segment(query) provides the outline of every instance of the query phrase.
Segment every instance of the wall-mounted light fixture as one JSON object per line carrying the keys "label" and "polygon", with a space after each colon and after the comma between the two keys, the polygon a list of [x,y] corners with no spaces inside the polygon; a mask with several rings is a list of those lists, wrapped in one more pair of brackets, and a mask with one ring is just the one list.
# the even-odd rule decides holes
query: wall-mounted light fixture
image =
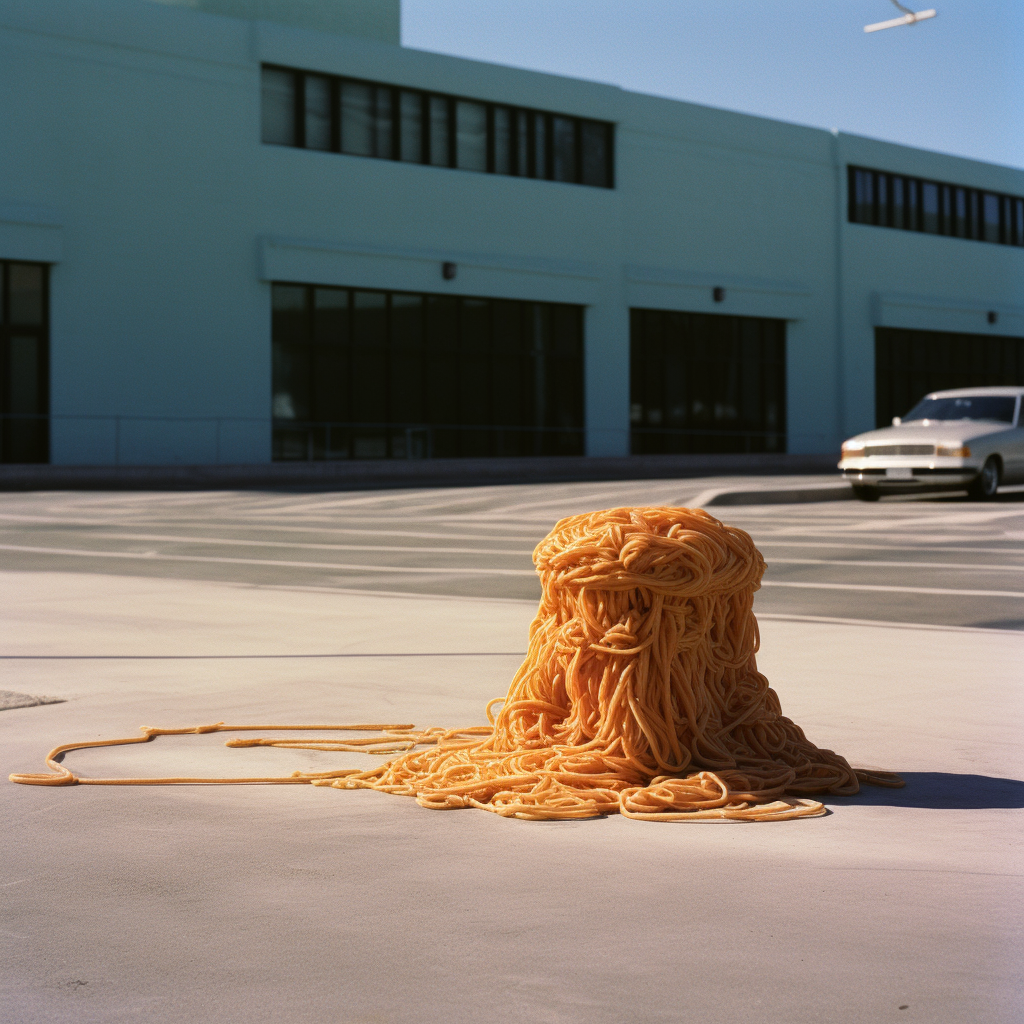
{"label": "wall-mounted light fixture", "polygon": [[720,286],[715,286],[712,291],[713,301],[717,303],[724,301],[725,297],[725,288]]}
{"label": "wall-mounted light fixture", "polygon": [[455,279],[457,271],[457,265],[453,262],[443,262],[441,267],[443,280],[451,280]]}

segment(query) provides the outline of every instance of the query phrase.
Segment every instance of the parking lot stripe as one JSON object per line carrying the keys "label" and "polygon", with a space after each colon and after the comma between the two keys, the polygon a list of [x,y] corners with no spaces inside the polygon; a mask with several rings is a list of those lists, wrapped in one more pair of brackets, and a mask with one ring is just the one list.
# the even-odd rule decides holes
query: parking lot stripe
{"label": "parking lot stripe", "polygon": [[883,585],[792,581],[774,581],[762,580],[761,587],[784,587],[806,589],[817,589],[903,593],[910,593],[953,596],[999,597],[1024,599],[1024,592],[1015,592],[984,590]]}
{"label": "parking lot stripe", "polygon": [[855,560],[831,560],[806,558],[782,558],[774,557],[767,560],[769,565],[779,564],[897,568],[904,569],[910,564],[916,569],[964,570],[986,572],[1024,572],[1024,565],[990,565],[963,563],[931,562],[915,561],[911,563],[907,561]]}
{"label": "parking lot stripe", "polygon": [[213,563],[320,569],[336,571],[352,571],[364,573],[402,573],[425,574],[442,577],[455,574],[488,576],[501,575],[535,577],[537,573],[532,569],[512,569],[481,567],[411,567],[295,561],[154,553],[142,553],[39,547],[0,544],[0,550],[45,555],[138,560],[143,561],[173,561],[197,563]]}

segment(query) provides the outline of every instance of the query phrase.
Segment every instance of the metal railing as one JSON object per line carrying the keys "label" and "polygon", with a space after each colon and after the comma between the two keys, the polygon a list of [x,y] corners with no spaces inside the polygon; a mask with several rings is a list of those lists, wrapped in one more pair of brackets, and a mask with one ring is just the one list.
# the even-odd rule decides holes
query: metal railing
{"label": "metal railing", "polygon": [[443,457],[487,457],[584,454],[584,428],[473,424],[425,424],[421,422],[362,422],[344,421],[330,422],[275,419],[273,423],[273,458],[277,461],[308,461],[362,459],[417,459]]}
{"label": "metal railing", "polygon": [[[226,428],[232,425],[240,426],[251,436],[258,432],[263,445],[270,430],[271,417],[92,414],[34,414],[0,413],[0,462],[49,462],[49,448],[56,430],[78,427],[93,434],[88,445],[92,451],[107,450],[107,456],[99,461],[115,465],[130,464],[140,460],[131,458],[131,449],[152,449],[154,441],[158,447],[174,449],[176,441],[184,441],[189,453],[205,448],[212,457],[201,461],[224,462],[255,461],[253,458],[223,458]],[[147,427],[160,424],[184,428],[192,435],[186,438],[183,431],[165,432],[163,436],[140,437]],[[96,428],[106,426],[106,438],[96,436]],[[67,445],[68,439],[66,432],[61,440]]]}
{"label": "metal railing", "polygon": [[[112,465],[193,463],[216,464],[263,462],[269,440],[275,461],[306,461],[386,458],[485,457],[585,454],[584,428],[403,423],[313,422],[256,417],[111,414],[0,414],[0,462],[47,462],[53,437],[58,435],[63,452],[75,451],[75,432],[90,435],[79,443],[89,462]],[[785,453],[791,446],[804,451],[827,451],[836,443],[830,435],[792,432],[634,427],[629,432],[632,454]],[[645,436],[689,444],[660,444],[660,453],[636,442]]]}
{"label": "metal railing", "polygon": [[[632,454],[655,454],[782,453],[786,452],[790,434],[783,430],[741,430],[706,428],[640,427],[632,426],[630,430],[631,450]],[[662,440],[660,445],[643,446],[642,442],[648,438]],[[660,448],[660,452],[644,451],[645,447]]]}

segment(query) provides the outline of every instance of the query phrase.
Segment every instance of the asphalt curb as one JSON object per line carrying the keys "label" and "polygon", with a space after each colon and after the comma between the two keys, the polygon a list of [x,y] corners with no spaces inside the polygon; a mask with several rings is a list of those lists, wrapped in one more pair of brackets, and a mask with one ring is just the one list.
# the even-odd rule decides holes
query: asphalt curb
{"label": "asphalt curb", "polygon": [[855,497],[850,483],[840,482],[784,488],[725,489],[702,492],[693,503],[698,507],[734,506],[772,504],[790,504],[850,500]]}
{"label": "asphalt curb", "polygon": [[81,490],[156,490],[281,489],[353,490],[514,484],[686,478],[724,476],[760,476],[834,474],[835,455],[766,453],[706,455],[644,455],[624,457],[546,457],[385,460],[217,465],[116,466],[0,465],[0,491]]}

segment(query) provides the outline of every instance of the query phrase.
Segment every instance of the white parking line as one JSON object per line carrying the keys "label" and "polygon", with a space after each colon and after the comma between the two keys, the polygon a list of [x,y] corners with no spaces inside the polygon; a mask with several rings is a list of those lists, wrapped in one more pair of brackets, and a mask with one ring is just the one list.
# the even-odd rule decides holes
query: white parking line
{"label": "white parking line", "polygon": [[762,580],[761,587],[784,587],[806,589],[817,589],[925,594],[951,596],[968,596],[1018,598],[1024,599],[1024,592],[1015,592],[944,588],[898,586],[818,582],[779,581]]}
{"label": "white parking line", "polygon": [[[275,524],[267,521],[257,522],[243,522],[226,515],[207,515],[207,526],[236,530],[352,535],[361,536],[386,536],[446,540],[457,539],[479,541],[523,541],[524,537],[515,537],[508,534],[481,534],[465,531],[457,533],[447,532],[388,529],[383,526],[374,528],[340,527],[328,527],[317,524],[305,526]],[[0,513],[0,520],[29,524],[40,523],[52,523],[71,527],[80,526],[111,526],[111,518],[70,518],[58,515],[46,516],[6,513]],[[139,521],[140,525],[157,526],[166,524],[177,525],[179,521],[162,518],[147,518]],[[541,536],[534,527],[521,527],[517,529],[525,529],[539,540]]]}
{"label": "white parking line", "polygon": [[87,534],[89,540],[108,540],[151,541],[184,544],[215,544],[251,547],[292,548],[299,549],[357,551],[370,553],[393,552],[456,554],[506,555],[531,557],[533,549],[520,549],[440,547],[416,546],[394,546],[374,544],[326,544],[280,541],[179,536],[135,533],[103,533]]}
{"label": "white parking line", "polygon": [[1015,566],[956,563],[909,561],[853,560],[832,560],[804,558],[773,558],[767,560],[769,565],[780,564],[899,568],[905,571],[908,567],[947,570],[977,571],[984,572],[1024,572],[1024,565]]}
{"label": "white parking line", "polygon": [[[968,547],[960,545],[933,545],[926,542],[915,546],[888,544],[866,544],[837,541],[787,541],[757,538],[756,542],[759,547],[794,547],[886,551],[894,551],[902,553],[948,551],[974,553],[986,553],[1024,557],[1024,549],[1014,549],[1007,547]],[[900,564],[915,565],[911,560]],[[1008,536],[1007,539],[1015,539]]]}
{"label": "white parking line", "polygon": [[757,612],[756,616],[759,621],[767,620],[784,622],[788,621],[867,626],[874,628],[921,630],[943,632],[995,633],[1017,637],[1024,641],[1024,630],[998,628],[983,626],[962,626],[907,622],[877,619],[866,619],[792,613],[775,613]]}
{"label": "white parking line", "polygon": [[272,566],[346,571],[356,571],[364,573],[400,573],[427,574],[437,576],[464,575],[496,576],[494,575],[537,577],[533,569],[515,569],[464,567],[410,567],[308,562],[277,560],[151,553],[107,552],[73,549],[8,545],[0,544],[0,550],[36,554],[118,559],[132,559],[142,561],[168,561]]}

